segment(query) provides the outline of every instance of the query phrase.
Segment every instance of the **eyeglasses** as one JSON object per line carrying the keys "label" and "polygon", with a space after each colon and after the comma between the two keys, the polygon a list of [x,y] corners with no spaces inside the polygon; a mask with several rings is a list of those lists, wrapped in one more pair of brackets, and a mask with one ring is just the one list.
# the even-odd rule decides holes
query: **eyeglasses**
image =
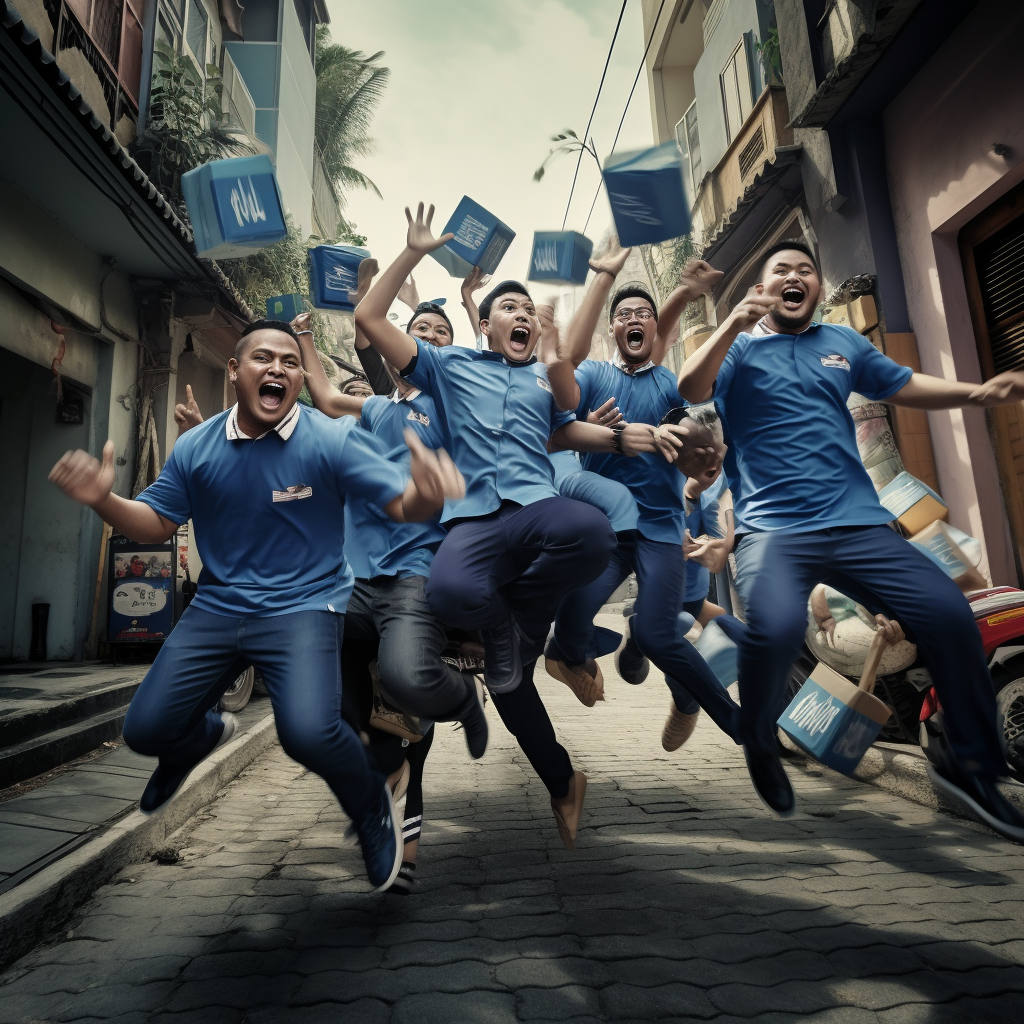
{"label": "eyeglasses", "polygon": [[641,321],[645,321],[655,317],[652,310],[644,308],[630,309],[632,308],[619,308],[614,314],[613,319],[623,322],[627,322],[634,317]]}

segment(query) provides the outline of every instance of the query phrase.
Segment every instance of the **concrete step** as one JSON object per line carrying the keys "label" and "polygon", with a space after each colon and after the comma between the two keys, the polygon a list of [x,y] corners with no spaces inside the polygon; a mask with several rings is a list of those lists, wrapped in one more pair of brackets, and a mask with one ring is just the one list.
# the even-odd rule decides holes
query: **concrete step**
{"label": "concrete step", "polygon": [[[0,789],[4,789],[17,783],[44,773],[94,750],[104,742],[119,738],[128,707],[122,693],[122,702],[91,715],[51,729],[0,749]],[[137,684],[126,694],[129,700]]]}

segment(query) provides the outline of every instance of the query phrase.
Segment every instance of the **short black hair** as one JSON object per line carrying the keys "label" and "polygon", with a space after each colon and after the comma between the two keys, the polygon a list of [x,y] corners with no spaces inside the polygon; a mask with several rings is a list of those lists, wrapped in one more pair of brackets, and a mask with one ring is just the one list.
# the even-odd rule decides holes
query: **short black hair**
{"label": "short black hair", "polygon": [[658,308],[652,296],[645,289],[638,285],[627,285],[616,292],[612,299],[609,311],[609,320],[613,317],[616,309],[619,304],[626,299],[631,298],[641,298],[647,301],[654,313],[655,322],[658,320]]}
{"label": "short black hair", "polygon": [[532,299],[528,290],[521,282],[509,279],[499,283],[484,297],[479,306],[479,320],[489,320],[493,301],[502,295],[510,293],[523,294]]}
{"label": "short black hair", "polygon": [[243,330],[235,348],[234,357],[237,360],[246,347],[245,339],[252,334],[261,330],[274,330],[288,335],[299,345],[299,340],[296,333],[289,323],[284,321],[260,319],[247,325]]}
{"label": "short black hair", "polygon": [[442,317],[448,325],[449,331],[454,341],[454,328],[449,318],[441,305],[435,302],[421,302],[415,309],[406,326],[406,333],[410,334],[415,320],[420,316],[424,314],[431,313]]}
{"label": "short black hair", "polygon": [[809,245],[800,239],[789,239],[774,243],[766,249],[760,258],[760,265],[762,275],[766,265],[771,258],[782,251],[799,251],[806,255],[816,270],[819,271],[817,257]]}

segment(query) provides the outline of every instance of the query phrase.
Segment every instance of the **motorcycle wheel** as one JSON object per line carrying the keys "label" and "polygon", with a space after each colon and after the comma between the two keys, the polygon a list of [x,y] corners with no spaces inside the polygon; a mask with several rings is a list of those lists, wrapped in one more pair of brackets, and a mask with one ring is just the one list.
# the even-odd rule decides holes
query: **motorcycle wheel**
{"label": "motorcycle wheel", "polygon": [[219,702],[219,707],[221,711],[236,712],[242,710],[248,703],[252,694],[254,679],[254,668],[250,665],[229,687],[222,696]]}
{"label": "motorcycle wheel", "polygon": [[1019,775],[1024,775],[1024,676],[1020,676],[1005,683],[999,690],[996,696],[997,706],[1007,752],[1007,758],[1010,765]]}

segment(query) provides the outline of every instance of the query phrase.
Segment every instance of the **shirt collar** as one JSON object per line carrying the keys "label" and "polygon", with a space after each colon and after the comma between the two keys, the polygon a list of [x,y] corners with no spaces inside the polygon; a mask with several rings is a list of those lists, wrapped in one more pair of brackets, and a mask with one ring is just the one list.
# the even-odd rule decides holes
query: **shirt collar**
{"label": "shirt collar", "polygon": [[[768,336],[781,334],[775,331],[767,326],[767,315],[759,321],[749,333],[754,336]],[[813,327],[819,326],[818,322],[812,321],[798,334],[805,333]],[[788,336],[797,336],[791,334]]]}
{"label": "shirt collar", "polygon": [[411,402],[421,395],[421,389],[415,388],[404,395],[396,388],[391,397],[391,401],[397,404],[401,402]]}
{"label": "shirt collar", "polygon": [[617,347],[611,359],[613,365],[627,374],[635,376],[641,373],[652,369],[657,365],[652,359],[641,365],[637,365],[626,363]]}
{"label": "shirt collar", "polygon": [[288,440],[292,434],[300,416],[299,403],[295,404],[291,410],[274,428],[265,432],[254,439],[243,433],[240,429],[237,422],[238,404],[236,403],[232,408],[226,421],[226,436],[228,440],[257,440],[268,435],[271,431],[276,431],[283,440]]}

